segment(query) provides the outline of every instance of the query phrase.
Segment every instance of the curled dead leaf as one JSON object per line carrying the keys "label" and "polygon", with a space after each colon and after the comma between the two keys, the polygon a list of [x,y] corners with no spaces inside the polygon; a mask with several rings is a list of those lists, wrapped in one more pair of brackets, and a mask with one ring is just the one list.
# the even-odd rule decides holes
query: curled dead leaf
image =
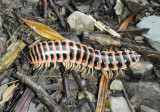
{"label": "curled dead leaf", "polygon": [[0,102],[0,106],[1,106],[12,97],[13,94],[12,93],[14,89],[19,85],[17,84],[18,85],[12,84],[14,85],[9,86],[4,92],[2,96],[2,100]]}
{"label": "curled dead leaf", "polygon": [[[10,45],[7,49],[7,53],[4,54],[1,59],[2,61],[6,66],[7,67],[9,67],[17,56],[19,51],[23,49],[25,46],[25,45],[22,40],[21,40],[17,41],[17,42]],[[0,65],[0,70],[6,69],[4,67]]]}
{"label": "curled dead leaf", "polygon": [[22,21],[23,21],[31,28],[38,34],[46,38],[53,40],[64,40],[66,39],[50,27],[41,23],[37,22],[30,21],[26,19],[19,17]]}

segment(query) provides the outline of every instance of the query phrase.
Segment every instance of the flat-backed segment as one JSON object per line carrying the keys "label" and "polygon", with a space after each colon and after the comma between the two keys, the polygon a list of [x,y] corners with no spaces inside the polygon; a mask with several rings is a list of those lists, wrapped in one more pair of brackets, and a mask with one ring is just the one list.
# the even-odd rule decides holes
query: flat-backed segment
{"label": "flat-backed segment", "polygon": [[70,58],[69,53],[69,44],[67,40],[65,40],[60,44],[62,44],[63,56],[63,61],[68,62],[69,62]]}
{"label": "flat-backed segment", "polygon": [[74,41],[69,41],[69,51],[70,49],[69,53],[70,59],[71,62],[75,62],[76,61],[77,49],[76,45]]}
{"label": "flat-backed segment", "polygon": [[97,70],[100,70],[101,66],[101,54],[99,50],[95,50],[95,58],[94,65]]}
{"label": "flat-backed segment", "polygon": [[80,64],[82,63],[83,51],[82,45],[80,43],[76,43],[77,50],[76,61],[79,65]]}
{"label": "flat-backed segment", "polygon": [[89,50],[89,56],[88,63],[88,67],[91,68],[94,66],[95,54],[94,49],[92,48],[88,48]]}
{"label": "flat-backed segment", "polygon": [[102,51],[101,54],[101,66],[104,71],[108,71],[109,70],[108,61],[108,52],[106,51]]}
{"label": "flat-backed segment", "polygon": [[56,50],[55,46],[54,41],[49,41],[48,44],[50,51],[51,62],[56,62]]}
{"label": "flat-backed segment", "polygon": [[89,51],[86,45],[82,45],[83,51],[83,52],[82,65],[87,66],[88,64],[89,55]]}
{"label": "flat-backed segment", "polygon": [[58,62],[62,62],[63,61],[62,48],[61,43],[58,39],[57,41],[55,41],[56,54],[57,60]]}

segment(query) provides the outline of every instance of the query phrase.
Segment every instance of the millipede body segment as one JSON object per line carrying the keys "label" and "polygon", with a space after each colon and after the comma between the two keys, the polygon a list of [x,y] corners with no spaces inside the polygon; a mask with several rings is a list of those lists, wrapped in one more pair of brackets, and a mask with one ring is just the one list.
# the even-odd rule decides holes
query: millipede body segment
{"label": "millipede body segment", "polygon": [[35,65],[36,68],[42,68],[45,64],[45,67],[49,67],[51,62],[54,63],[54,67],[56,66],[56,62],[62,62],[65,68],[67,69],[76,70],[77,72],[81,72],[83,74],[87,75],[91,73],[93,73],[93,68],[97,69],[98,70],[102,70],[102,71],[107,78],[111,78],[113,76],[108,75],[106,71],[124,69],[129,65],[132,65],[137,62],[139,61],[139,59],[140,55],[136,55],[138,54],[134,52],[136,51],[129,51],[129,50],[113,52],[115,51],[104,51],[100,52],[100,50],[95,50],[92,48],[86,46],[79,43],[75,43],[74,41],[67,40],[61,41],[57,40],[59,41],[48,41],[41,42],[37,44],[30,49],[28,54],[27,57],[30,62]]}

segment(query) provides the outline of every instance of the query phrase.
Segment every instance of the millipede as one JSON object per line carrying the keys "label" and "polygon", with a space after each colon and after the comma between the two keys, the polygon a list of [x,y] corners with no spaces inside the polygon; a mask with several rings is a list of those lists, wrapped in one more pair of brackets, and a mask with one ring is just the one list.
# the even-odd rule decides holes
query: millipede
{"label": "millipede", "polygon": [[134,52],[136,51],[129,51],[129,50],[113,52],[115,51],[105,51],[95,50],[92,48],[85,45],[80,44],[82,43],[77,43],[73,41],[67,40],[62,41],[58,40],[56,41],[48,41],[40,42],[33,46],[29,51],[27,57],[30,63],[34,64],[35,67],[41,69],[43,66],[48,67],[50,66],[50,63],[53,63],[54,68],[56,67],[56,63],[61,61],[66,69],[74,70],[81,73],[81,74],[85,74],[86,76],[89,74],[93,74],[93,69],[100,70],[102,71],[104,75],[108,78],[112,78],[114,76],[106,72],[112,71],[116,71],[127,68],[127,66],[132,65],[135,63],[139,62],[139,59],[140,55],[136,53]]}

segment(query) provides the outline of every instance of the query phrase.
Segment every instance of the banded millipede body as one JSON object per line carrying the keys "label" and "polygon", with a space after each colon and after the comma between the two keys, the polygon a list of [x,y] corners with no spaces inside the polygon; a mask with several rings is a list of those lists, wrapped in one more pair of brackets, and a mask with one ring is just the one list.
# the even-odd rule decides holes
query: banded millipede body
{"label": "banded millipede body", "polygon": [[133,64],[138,62],[139,60],[140,55],[139,55],[133,51],[126,50],[124,51],[116,51],[118,52],[110,51],[112,52],[104,51],[100,52],[99,50],[95,50],[92,48],[85,46],[87,45],[82,45],[79,43],[75,43],[74,41],[66,40],[62,41],[62,42],[58,40],[58,41],[48,41],[41,42],[37,44],[30,49],[27,57],[30,62],[35,65],[36,68],[40,68],[41,69],[45,64],[45,67],[49,67],[51,62],[54,63],[54,67],[56,66],[56,62],[63,62],[64,67],[67,69],[76,70],[77,72],[81,72],[83,74],[87,75],[91,73],[93,73],[93,68],[97,69],[98,70],[102,70],[102,71],[107,78],[111,78],[113,76],[107,74],[107,71],[114,70],[124,69],[127,68],[128,65],[133,65]]}

